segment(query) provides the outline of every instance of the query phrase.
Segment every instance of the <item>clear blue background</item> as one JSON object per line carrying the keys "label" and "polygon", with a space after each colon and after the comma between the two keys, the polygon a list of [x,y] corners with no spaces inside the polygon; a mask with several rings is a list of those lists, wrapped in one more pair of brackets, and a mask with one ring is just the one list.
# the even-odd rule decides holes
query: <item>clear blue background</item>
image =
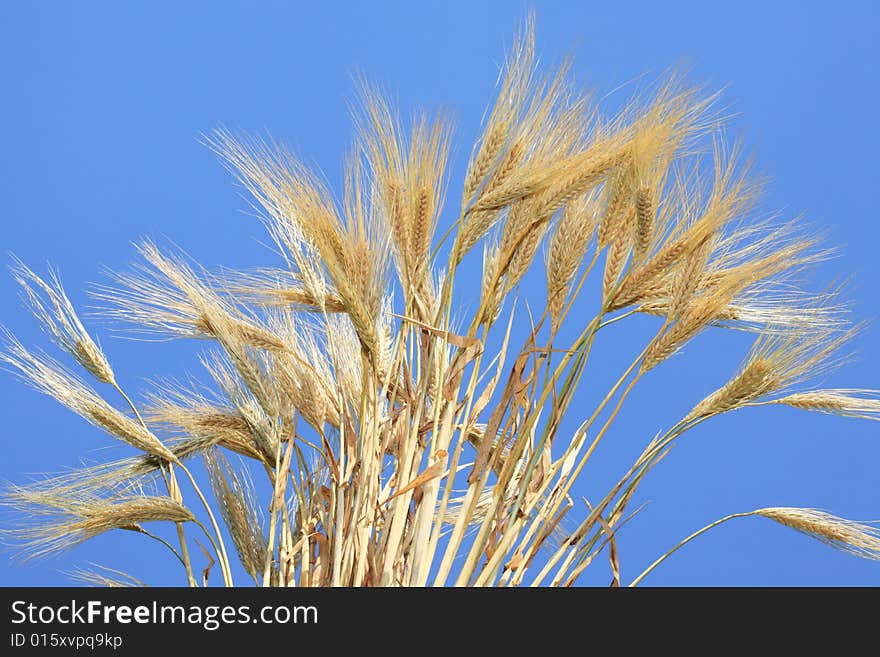
{"label": "clear blue background", "polygon": [[[878,3],[869,2],[474,2],[76,2],[6,2],[0,3],[0,246],[38,268],[47,260],[58,266],[74,303],[87,306],[86,285],[101,278],[100,267],[121,268],[133,258],[132,241],[142,236],[169,237],[206,265],[253,266],[271,262],[259,225],[240,211],[247,207],[230,179],[196,137],[221,122],[234,129],[269,130],[336,181],[352,135],[346,102],[353,97],[352,75],[362,71],[394,91],[403,109],[446,107],[457,120],[456,183],[478,128],[506,48],[530,6],[537,11],[539,53],[550,63],[573,52],[577,77],[603,95],[647,72],[649,80],[673,64],[686,66],[692,81],[727,88],[723,101],[737,114],[731,125],[773,180],[765,207],[806,216],[813,226],[825,229],[842,254],[819,269],[816,287],[850,274],[855,319],[874,319],[878,313],[878,166]],[[619,536],[624,581],[685,535],[722,515],[770,505],[817,506],[854,519],[880,518],[880,437],[877,424],[769,408],[722,417],[689,434],[643,487],[640,500],[652,502]],[[745,519],[723,526],[676,555],[647,582],[672,585],[880,585],[880,564],[852,558],[762,519]],[[745,335],[707,332],[638,388],[588,474],[583,493],[596,497],[657,429],[670,424],[730,374],[750,341]],[[103,460],[109,439],[6,374],[0,378],[0,478],[25,482],[26,474],[74,466],[82,456]],[[69,581],[60,572],[89,561],[126,569],[152,584],[180,584],[165,555],[136,536],[106,537],[52,560],[21,567],[0,560],[0,585],[53,585]],[[143,390],[151,376],[197,370],[189,347],[118,340],[98,331],[128,390]],[[880,386],[880,330],[875,326],[854,342],[860,360],[827,379],[828,385]],[[639,318],[596,344],[595,372],[616,372],[638,349],[651,320]],[[0,322],[13,329],[27,345],[47,343],[21,305],[10,277],[0,277]],[[608,583],[607,570],[599,563],[586,583]],[[611,106],[624,100],[632,85],[606,99]]]}

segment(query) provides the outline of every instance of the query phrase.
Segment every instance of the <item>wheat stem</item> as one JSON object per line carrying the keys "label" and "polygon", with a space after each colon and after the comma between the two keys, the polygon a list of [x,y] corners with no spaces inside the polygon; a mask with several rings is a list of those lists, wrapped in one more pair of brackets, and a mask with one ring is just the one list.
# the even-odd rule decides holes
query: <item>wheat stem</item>
{"label": "wheat stem", "polygon": [[756,515],[756,511],[744,513],[731,514],[713,522],[690,535],[677,544],[672,548],[657,559],[629,584],[630,587],[635,587],[657,567],[670,556],[692,540],[720,525],[732,519]]}

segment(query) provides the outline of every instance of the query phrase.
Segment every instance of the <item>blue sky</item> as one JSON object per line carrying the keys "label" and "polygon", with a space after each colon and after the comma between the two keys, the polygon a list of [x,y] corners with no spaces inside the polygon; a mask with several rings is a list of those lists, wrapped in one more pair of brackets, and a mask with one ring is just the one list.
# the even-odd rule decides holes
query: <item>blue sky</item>
{"label": "blue sky", "polygon": [[[549,63],[573,53],[575,76],[613,107],[639,79],[652,79],[671,66],[685,67],[692,82],[725,89],[724,104],[734,116],[730,126],[772,180],[764,208],[802,216],[841,251],[816,271],[815,290],[838,278],[848,278],[854,319],[875,320],[880,311],[876,196],[880,134],[877,123],[880,8],[874,2],[626,2],[456,2],[158,2],[0,3],[0,125],[4,133],[0,159],[0,247],[38,268],[48,260],[59,268],[73,302],[85,308],[87,283],[101,280],[101,268],[120,269],[133,259],[132,242],[143,236],[172,240],[207,266],[256,266],[272,260],[259,225],[241,211],[247,208],[231,180],[197,136],[219,124],[250,131],[269,130],[336,182],[352,135],[347,103],[354,98],[352,78],[361,72],[391,90],[405,112],[415,107],[447,109],[456,122],[455,185],[490,98],[503,52],[530,7],[536,11],[539,53]],[[618,538],[625,581],[681,538],[722,515],[767,506],[816,506],[855,520],[880,519],[880,433],[876,424],[769,408],[722,417],[689,434],[643,486],[641,500],[651,502]],[[670,559],[647,583],[694,585],[880,585],[880,564],[855,559],[761,519],[743,519],[712,532]],[[584,485],[584,494],[598,493],[657,429],[667,426],[728,377],[749,344],[747,336],[707,332],[637,389]],[[0,375],[1,479],[24,482],[26,473],[64,470],[83,458],[103,459],[108,440],[48,399]],[[104,538],[59,557],[20,568],[0,557],[0,585],[66,584],[60,572],[91,561],[129,570],[151,584],[178,583],[162,572],[162,553],[129,536]],[[114,340],[101,326],[97,331],[128,390],[144,390],[149,377],[182,374],[197,367],[185,345]],[[829,386],[880,387],[880,327],[870,326],[852,345],[859,359],[823,381]],[[29,345],[47,345],[7,276],[0,276],[0,320]],[[645,326],[640,317],[598,345],[595,368],[619,371],[621,352],[631,353]],[[586,583],[608,583],[607,572],[599,567]]]}

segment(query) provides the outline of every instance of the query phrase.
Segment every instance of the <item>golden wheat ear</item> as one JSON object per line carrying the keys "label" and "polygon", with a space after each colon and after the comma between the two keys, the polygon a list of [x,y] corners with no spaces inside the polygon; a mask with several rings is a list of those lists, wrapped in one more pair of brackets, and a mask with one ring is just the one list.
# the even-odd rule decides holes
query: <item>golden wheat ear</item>
{"label": "golden wheat ear", "polygon": [[85,369],[101,382],[115,385],[115,376],[108,360],[98,344],[86,330],[63,288],[56,272],[50,269],[50,279],[48,283],[16,258],[12,270],[14,278],[22,288],[22,294],[34,315],[40,322],[45,331]]}
{"label": "golden wheat ear", "polygon": [[[810,403],[810,398],[793,393],[777,400],[769,399],[771,395],[784,393],[796,386],[835,369],[847,360],[841,353],[842,348],[863,329],[861,325],[846,326],[836,319],[828,320],[827,310],[836,305],[836,292],[827,295],[817,297],[814,316],[808,313],[803,320],[786,330],[770,329],[759,335],[734,376],[723,386],[706,397],[686,416],[685,421],[708,417],[747,405],[777,403],[785,403],[782,399],[790,399],[793,406]],[[847,394],[860,392],[840,390],[837,398],[831,390],[825,400],[838,407],[838,411],[843,411],[848,403],[855,410],[871,415],[872,399],[846,399]],[[819,397],[813,397],[814,410],[818,410]],[[861,391],[870,396],[870,391]]]}
{"label": "golden wheat ear", "polygon": [[558,326],[561,321],[566,300],[572,289],[573,280],[578,269],[583,261],[596,230],[600,215],[599,192],[593,189],[566,206],[549,239],[546,267],[548,308],[554,326]]}
{"label": "golden wheat ear", "polygon": [[149,585],[133,576],[119,570],[93,563],[91,569],[79,568],[65,573],[74,581],[81,585],[94,587],[109,588],[149,587]]}
{"label": "golden wheat ear", "polygon": [[463,186],[462,210],[473,202],[479,189],[494,177],[506,178],[503,171],[513,162],[518,161],[518,155],[510,156],[511,151],[522,150],[521,144],[517,146],[515,127],[524,109],[534,72],[535,52],[534,18],[530,17],[517,36],[504,65],[496,101],[492,108],[482,134],[473,150],[469,161]]}
{"label": "golden wheat ear", "polygon": [[258,583],[267,559],[268,544],[262,528],[258,510],[254,497],[253,486],[243,476],[245,469],[240,476],[222,454],[216,450],[209,450],[203,455],[213,491],[224,521],[232,539],[242,565],[247,573]]}
{"label": "golden wheat ear", "polygon": [[169,446],[181,460],[196,454],[201,454],[215,446],[220,446],[252,459],[261,460],[262,456],[253,433],[254,429],[246,416],[234,405],[205,397],[198,388],[166,384],[160,390],[147,396],[144,418],[178,436]]}
{"label": "golden wheat ear", "polygon": [[5,499],[7,504],[17,509],[27,518],[37,518],[40,522],[27,521],[20,527],[4,532],[6,537],[20,546],[22,558],[29,559],[45,557],[64,550],[109,531],[119,529],[151,535],[141,525],[148,522],[163,522],[183,523],[195,520],[195,516],[184,506],[168,497],[140,495],[105,499],[88,495],[73,497],[69,495],[59,496],[49,493],[13,487],[7,492]]}
{"label": "golden wheat ear", "polygon": [[[385,235],[376,212],[364,211],[361,201],[368,201],[359,196],[360,184],[353,180],[354,171],[349,170],[346,177],[352,191],[347,191],[348,202],[341,212],[323,180],[279,144],[250,137],[237,138],[224,130],[218,130],[206,141],[265,211],[272,235],[276,236],[288,259],[300,267],[298,272],[314,289],[324,277],[321,270],[326,272],[355,328],[364,350],[370,354],[376,345],[375,321],[381,310],[381,287],[384,283]],[[304,247],[319,258],[319,271],[302,257]],[[323,290],[309,289],[314,298],[322,298]]]}
{"label": "golden wheat ear", "polygon": [[112,436],[140,450],[170,461],[176,460],[174,454],[146,427],[112,406],[83,381],[68,371],[59,363],[47,355],[29,352],[9,331],[2,335],[5,343],[0,354],[0,360],[15,368],[24,382],[54,399],[94,425],[104,430]]}
{"label": "golden wheat ear", "polygon": [[865,419],[880,420],[880,391],[864,389],[826,389],[795,393],[773,400],[772,403],[786,405],[801,409],[849,417]]}
{"label": "golden wheat ear", "polygon": [[808,508],[773,507],[756,510],[754,514],[770,519],[785,526],[796,530],[842,551],[867,559],[880,560],[880,531],[877,527],[837,517],[819,510]]}
{"label": "golden wheat ear", "polygon": [[802,533],[834,548],[861,558],[872,560],[880,560],[880,529],[874,526],[841,518],[816,509],[788,507],[768,507],[749,512],[728,515],[706,526],[684,539],[650,565],[629,586],[636,586],[669,557],[689,542],[707,532],[733,519],[754,516],[761,516]]}
{"label": "golden wheat ear", "polygon": [[[442,115],[432,119],[422,113],[414,118],[410,136],[406,138],[396,111],[378,90],[365,83],[361,83],[361,109],[355,117],[360,139],[353,160],[348,163],[345,205],[350,224],[358,224],[350,219],[361,216],[364,205],[362,196],[372,195],[373,212],[378,212],[393,246],[395,265],[407,301],[417,296],[429,281],[431,248],[445,192],[445,177],[451,134],[449,123]],[[366,176],[361,173],[361,159],[365,160]]]}

